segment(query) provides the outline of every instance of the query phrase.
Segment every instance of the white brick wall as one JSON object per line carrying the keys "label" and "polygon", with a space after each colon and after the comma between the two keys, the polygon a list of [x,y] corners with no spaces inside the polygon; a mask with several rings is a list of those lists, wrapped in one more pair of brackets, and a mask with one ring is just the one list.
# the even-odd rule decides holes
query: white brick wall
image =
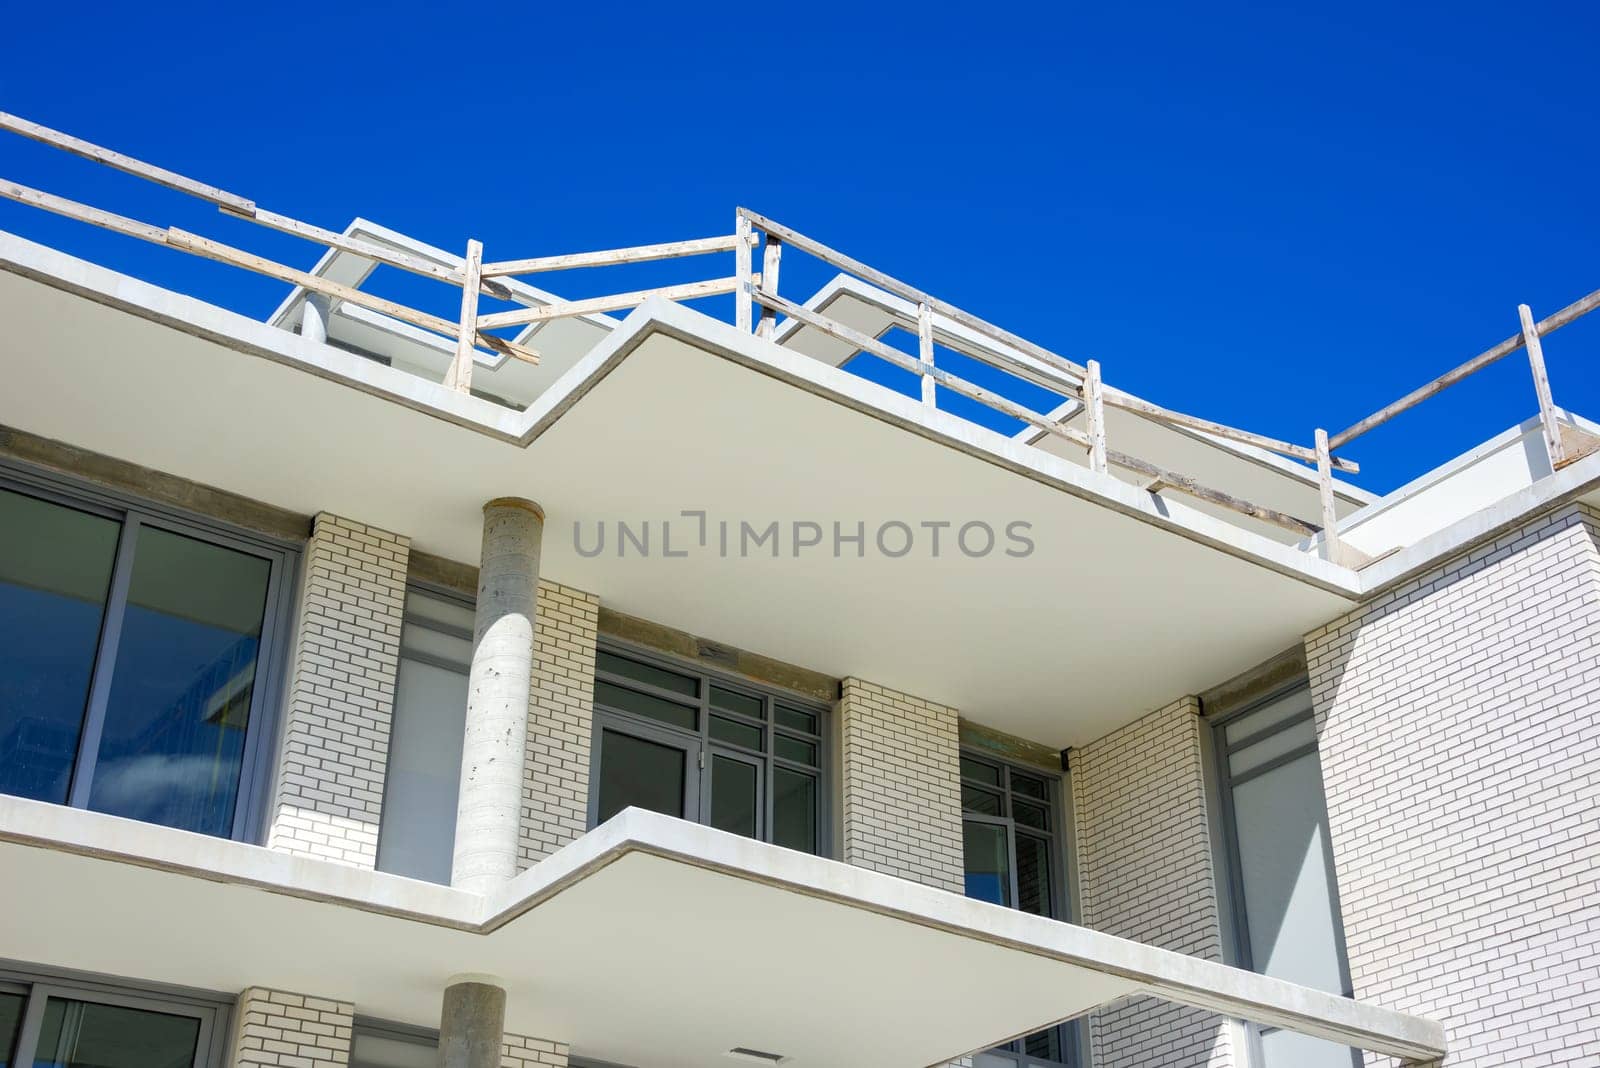
{"label": "white brick wall", "polygon": [[[1223,960],[1206,796],[1198,700],[1188,696],[1069,754],[1076,829],[1081,923],[1090,928],[1213,961]],[[1235,1063],[1231,1025],[1214,1014],[1137,997],[1093,1013],[1089,1026],[1095,1068],[1179,1068],[1225,1068]]]}
{"label": "white brick wall", "polygon": [[1600,557],[1596,512],[1569,505],[1394,591],[1306,637],[1319,731],[1321,759],[1355,996],[1390,1008],[1433,1017],[1447,1026],[1450,1066],[1600,1064]]}
{"label": "white brick wall", "polygon": [[409,547],[407,538],[322,512],[315,518],[304,560],[305,575],[292,656],[292,680],[270,816],[269,847],[366,868],[374,868],[395,684]]}
{"label": "white brick wall", "polygon": [[568,1064],[568,1044],[542,1039],[505,1034],[503,1042],[501,1068],[565,1068]]}
{"label": "white brick wall", "polygon": [[843,858],[846,862],[958,893],[965,889],[959,784],[958,711],[853,678],[844,680],[839,710],[843,762]]}
{"label": "white brick wall", "polygon": [[551,582],[541,581],[538,593],[534,672],[531,691],[520,838],[520,867],[525,868],[581,836],[587,827],[592,709],[599,604],[596,596]]}
{"label": "white brick wall", "polygon": [[278,1068],[325,1068],[349,1064],[353,1026],[353,1007],[351,1003],[252,986],[240,994],[237,1004],[230,1064],[231,1068],[255,1068],[262,1065]]}

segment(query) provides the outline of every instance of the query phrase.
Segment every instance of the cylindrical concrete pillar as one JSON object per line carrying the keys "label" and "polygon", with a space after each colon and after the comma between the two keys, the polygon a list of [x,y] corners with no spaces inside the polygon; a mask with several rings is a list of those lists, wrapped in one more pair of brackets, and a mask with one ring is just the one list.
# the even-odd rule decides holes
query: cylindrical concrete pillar
{"label": "cylindrical concrete pillar", "polygon": [[463,975],[452,978],[444,991],[438,1048],[439,1068],[499,1068],[501,1063],[506,995],[498,980],[491,976]]}
{"label": "cylindrical concrete pillar", "polygon": [[543,513],[537,504],[520,498],[498,498],[484,505],[482,549],[466,715],[451,884],[484,895],[516,875],[527,725],[532,674],[534,633]]}
{"label": "cylindrical concrete pillar", "polygon": [[300,323],[300,335],[304,338],[319,343],[326,343],[328,322],[331,312],[331,300],[327,296],[317,293],[307,293],[302,302],[302,311]]}

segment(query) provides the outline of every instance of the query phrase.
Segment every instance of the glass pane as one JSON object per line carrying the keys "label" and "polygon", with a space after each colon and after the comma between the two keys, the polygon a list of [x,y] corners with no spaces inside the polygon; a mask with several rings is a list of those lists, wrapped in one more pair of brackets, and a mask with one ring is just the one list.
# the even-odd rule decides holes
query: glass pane
{"label": "glass pane", "polygon": [[758,698],[712,686],[711,691],[711,703],[714,707],[757,719],[764,719],[763,702]]}
{"label": "glass pane", "polygon": [[438,597],[416,589],[409,589],[406,594],[405,614],[416,619],[441,625],[455,631],[470,634],[474,631],[475,617],[474,608],[449,599]]}
{"label": "glass pane", "polygon": [[10,1068],[13,1054],[25,1004],[25,998],[22,994],[0,992],[0,1068]]}
{"label": "glass pane", "polygon": [[1047,800],[1049,796],[1047,784],[1043,779],[1013,771],[1011,778],[1011,789],[1016,793],[1042,800]]}
{"label": "glass pane", "polygon": [[774,741],[774,755],[784,759],[813,766],[817,764],[817,750],[814,743],[806,742],[776,734]]}
{"label": "glass pane", "polygon": [[735,745],[758,751],[762,749],[763,729],[716,715],[711,715],[710,720],[709,733],[712,738]]}
{"label": "glass pane", "polygon": [[813,776],[782,767],[774,767],[773,772],[774,808],[772,841],[777,845],[810,853],[816,853],[817,797],[816,780]]}
{"label": "glass pane", "polygon": [[635,680],[658,688],[690,697],[699,697],[699,683],[697,679],[628,658],[602,651],[597,654],[597,670]]}
{"label": "glass pane", "polygon": [[1049,831],[1048,809],[1043,806],[1020,800],[1013,800],[1013,817],[1019,825]]}
{"label": "glass pane", "polygon": [[1317,756],[1308,754],[1233,788],[1233,802],[1248,936],[1254,971],[1337,994],[1342,991],[1331,875],[1326,864],[1326,813]]}
{"label": "glass pane", "polygon": [[963,811],[987,815],[1000,816],[1004,815],[1001,797],[998,793],[994,793],[964,784],[961,791]]}
{"label": "glass pane", "polygon": [[780,704],[775,706],[774,716],[778,725],[803,732],[814,734],[818,733],[817,718],[814,714]]}
{"label": "glass pane", "polygon": [[470,670],[472,645],[470,640],[430,628],[423,624],[407,623],[402,627],[401,648],[402,653],[413,653],[437,659],[459,667],[464,671]]}
{"label": "glass pane", "polygon": [[1238,776],[1266,764],[1284,754],[1307,745],[1315,743],[1316,739],[1313,721],[1306,720],[1271,735],[1264,739],[1232,754],[1229,758],[1229,770],[1232,775]]}
{"label": "glass pane", "polygon": [[714,753],[712,757],[711,802],[709,824],[714,828],[754,838],[758,832],[758,769],[756,765]]}
{"label": "glass pane", "polygon": [[403,657],[399,664],[376,867],[387,872],[444,884],[450,883],[468,684],[467,674]]}
{"label": "glass pane", "polygon": [[1224,730],[1225,740],[1230,746],[1297,715],[1311,713],[1313,705],[1309,688],[1301,688],[1276,699],[1248,714],[1228,723]]}
{"label": "glass pane", "polygon": [[200,1026],[197,1018],[87,1002],[50,998],[45,1009],[33,1068],[186,1068],[194,1063]]}
{"label": "glass pane", "polygon": [[962,778],[984,783],[998,787],[1001,783],[1001,771],[999,767],[962,755],[960,759],[960,770]]}
{"label": "glass pane", "polygon": [[120,527],[117,522],[0,489],[0,792],[61,804],[67,801]]}
{"label": "glass pane", "polygon": [[1054,917],[1056,912],[1048,841],[1019,833],[1016,837],[1018,896],[1017,906],[1020,910],[1041,916]]}
{"label": "glass pane", "polygon": [[1063,1056],[1062,1029],[1058,1027],[1035,1033],[1023,1040],[1023,1050],[1028,1056],[1062,1064],[1067,1059]]}
{"label": "glass pane", "polygon": [[350,1068],[436,1068],[438,1061],[437,1041],[406,1035],[373,1033],[358,1031],[354,1035]]}
{"label": "glass pane", "polygon": [[999,826],[968,821],[964,826],[965,896],[1005,906],[1011,906],[1010,883],[1010,868],[1005,828]]}
{"label": "glass pane", "polygon": [[1263,1068],[1350,1068],[1361,1063],[1350,1048],[1336,1045],[1330,1041],[1290,1031],[1278,1030],[1261,1033],[1260,1037]]}
{"label": "glass pane", "polygon": [[267,559],[147,526],[139,531],[127,604],[89,805],[99,811],[212,835],[231,834],[246,732],[249,725],[270,570]]}
{"label": "glass pane", "polygon": [[649,741],[608,729],[602,732],[598,819],[602,823],[626,807],[635,806],[681,818],[684,814],[684,797],[687,752],[683,749]]}
{"label": "glass pane", "polygon": [[686,730],[695,731],[698,725],[698,709],[678,704],[663,698],[630,690],[604,681],[597,681],[595,691],[596,703],[612,709],[644,716]]}

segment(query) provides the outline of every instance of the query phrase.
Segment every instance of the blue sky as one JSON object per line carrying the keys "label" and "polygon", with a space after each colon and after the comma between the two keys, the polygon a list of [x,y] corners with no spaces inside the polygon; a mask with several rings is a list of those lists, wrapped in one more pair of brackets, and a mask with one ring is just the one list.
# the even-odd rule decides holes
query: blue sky
{"label": "blue sky", "polygon": [[[0,53],[0,107],[250,196],[266,207],[337,228],[357,213],[449,249],[478,236],[495,259],[727,233],[742,203],[1075,359],[1100,358],[1109,381],[1157,401],[1263,433],[1309,443],[1315,425],[1337,430],[1515,331],[1517,302],[1545,315],[1600,285],[1600,223],[1596,214],[1599,5],[1503,5],[1151,6],[506,5],[472,9],[400,3],[364,8],[143,5],[94,11],[29,4],[9,13]],[[1536,411],[1525,360],[1518,356],[1354,444],[1364,486],[1389,489]],[[220,217],[203,205],[8,136],[0,141],[0,175],[157,223],[184,226],[302,266],[315,262],[316,248]],[[258,316],[270,311],[284,291],[275,283],[4,203],[0,227]],[[1600,314],[1545,343],[1557,402],[1600,418]],[[726,272],[721,261],[543,281],[564,294],[583,295]],[[796,295],[828,275],[789,259],[783,289]],[[418,298],[454,315],[441,286]],[[704,310],[726,316],[730,297]]]}

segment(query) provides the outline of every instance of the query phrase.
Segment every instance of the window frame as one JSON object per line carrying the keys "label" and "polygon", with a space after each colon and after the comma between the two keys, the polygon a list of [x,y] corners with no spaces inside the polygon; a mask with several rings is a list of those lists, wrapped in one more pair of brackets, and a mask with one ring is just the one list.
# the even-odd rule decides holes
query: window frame
{"label": "window frame", "polygon": [[[1231,923],[1227,925],[1233,964],[1260,975],[1255,966],[1244,889],[1242,855],[1233,796],[1234,788],[1309,755],[1317,758],[1319,778],[1321,773],[1320,739],[1313,730],[1313,740],[1288,750],[1235,776],[1230,769],[1230,756],[1307,722],[1315,724],[1315,706],[1293,714],[1230,744],[1225,733],[1228,725],[1303,690],[1310,698],[1310,679],[1300,678],[1275,687],[1238,708],[1205,719],[1211,729],[1212,769],[1220,811],[1220,826],[1227,884],[1222,907],[1227,909]],[[1342,905],[1329,827],[1322,837],[1325,869],[1330,875],[1329,885],[1342,997],[1353,998],[1353,982],[1348,957]],[[1246,1023],[1250,1065],[1265,1064],[1261,1036],[1281,1029]],[[1352,1064],[1359,1068],[1361,1054],[1351,1049]],[[1324,783],[1324,811],[1326,815],[1326,789]]]}
{"label": "window frame", "polygon": [[[697,730],[691,731],[593,702],[586,826],[590,830],[598,826],[600,771],[605,727],[686,749],[686,795],[697,815],[693,821],[706,827],[713,754],[759,764],[758,780],[762,796],[757,840],[770,843],[773,824],[775,769],[786,768],[816,776],[815,856],[833,856],[832,705],[772,684],[765,684],[603,634],[597,639],[594,681],[619,685],[696,710]],[[710,737],[712,686],[764,702],[764,748],[761,752]],[[608,653],[700,680],[697,699],[606,673],[599,665],[599,653]],[[775,739],[783,735],[816,745],[817,762],[814,766],[777,756]],[[817,717],[815,734],[778,726],[774,706],[781,703]],[[714,714],[744,723],[738,714],[719,709]]]}
{"label": "window frame", "polygon": [[[1000,769],[1002,782],[997,787],[969,779],[958,769],[958,791],[970,784],[1003,796],[1008,814],[1000,816],[968,810],[962,795],[960,813],[963,830],[967,821],[1007,827],[1011,905],[1006,907],[1019,911],[1019,869],[1016,842],[1018,828],[1009,802],[1018,794],[1010,784],[1013,771],[1045,781],[1048,798],[1041,801],[1023,793],[1022,800],[1046,807],[1054,823],[1052,831],[1044,832],[1023,826],[1022,835],[1047,841],[1050,866],[1052,919],[1069,923],[1077,923],[1078,889],[1070,859],[1075,857],[1075,837],[1072,817],[1070,769],[1053,771],[1000,757],[981,748],[961,744],[957,755]],[[1027,1036],[1020,1036],[991,1050],[982,1051],[983,1056],[1007,1059],[1020,1068],[1079,1068],[1090,1063],[1087,1030],[1076,1018],[1039,1030],[1060,1030],[1066,1059],[1054,1062],[1005,1047],[1025,1041]]]}
{"label": "window frame", "polygon": [[234,998],[179,987],[116,980],[58,969],[51,969],[0,960],[0,990],[24,995],[25,1001],[14,1050],[0,1050],[19,1066],[33,1063],[47,1002],[51,997],[192,1018],[199,1021],[193,1068],[222,1068],[226,1059]]}
{"label": "window frame", "polygon": [[269,566],[256,673],[251,695],[251,721],[244,740],[229,839],[259,844],[265,833],[285,689],[285,677],[292,635],[300,555],[303,544],[244,529],[210,517],[0,458],[0,489],[118,522],[119,528],[112,569],[65,805],[87,811],[121,637],[139,530],[149,527],[266,560]]}

